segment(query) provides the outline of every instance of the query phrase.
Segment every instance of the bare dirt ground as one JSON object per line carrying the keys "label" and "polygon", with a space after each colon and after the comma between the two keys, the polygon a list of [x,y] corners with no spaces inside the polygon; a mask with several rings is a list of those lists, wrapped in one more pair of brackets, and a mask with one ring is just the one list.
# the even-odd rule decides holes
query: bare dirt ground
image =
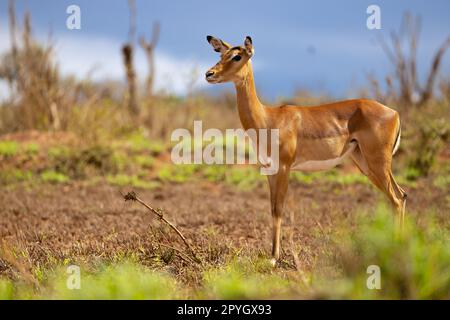
{"label": "bare dirt ground", "polygon": [[[130,189],[114,187],[104,183],[92,185],[76,182],[65,185],[55,185],[47,184],[30,187],[19,186],[3,190],[0,194],[0,239],[26,253],[31,265],[45,265],[55,260],[112,261],[131,254],[150,266],[161,253],[160,243],[171,244],[177,239],[162,230],[161,223],[144,208],[136,203],[124,202],[120,192],[124,193]],[[166,184],[157,190],[137,190],[139,197],[154,207],[164,208],[167,219],[173,221],[193,244],[203,258],[212,263],[220,262],[227,253],[240,251],[264,255],[270,253],[271,239],[271,223],[267,186],[250,191],[239,191],[227,185],[199,182],[180,184]],[[286,261],[290,261],[286,238],[292,234],[303,268],[312,268],[315,260],[326,246],[327,235],[337,226],[344,223],[348,226],[355,225],[357,212],[367,210],[370,215],[376,203],[383,198],[378,191],[366,185],[356,184],[347,186],[317,183],[308,186],[292,183],[290,191],[284,221],[283,255]],[[449,204],[444,190],[419,185],[416,189],[409,188],[408,209],[416,222],[420,223],[421,215],[435,207],[439,220],[448,222]],[[8,266],[0,266],[0,273],[8,273]]]}

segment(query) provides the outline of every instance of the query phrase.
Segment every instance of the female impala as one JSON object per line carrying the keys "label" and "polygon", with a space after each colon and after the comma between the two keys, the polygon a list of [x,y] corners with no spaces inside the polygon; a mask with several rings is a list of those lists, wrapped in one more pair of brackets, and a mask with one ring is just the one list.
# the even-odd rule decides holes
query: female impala
{"label": "female impala", "polygon": [[257,97],[250,58],[254,51],[251,37],[245,37],[244,46],[232,47],[224,41],[207,35],[207,40],[215,50],[221,54],[221,60],[206,72],[206,80],[210,83],[234,82],[237,93],[237,104],[240,119],[244,129],[279,129],[279,169],[276,174],[268,176],[270,191],[271,209],[273,221],[273,234],[272,263],[276,263],[280,254],[280,233],[282,212],[288,187],[289,170],[312,171],[326,170],[334,167],[350,156],[361,172],[366,175],[375,186],[385,193],[396,209],[399,225],[403,224],[406,200],[406,192],[395,182],[391,169],[392,156],[397,151],[400,141],[400,120],[397,112],[375,101],[359,99],[343,101],[312,107],[284,105],[275,108],[264,106]]}

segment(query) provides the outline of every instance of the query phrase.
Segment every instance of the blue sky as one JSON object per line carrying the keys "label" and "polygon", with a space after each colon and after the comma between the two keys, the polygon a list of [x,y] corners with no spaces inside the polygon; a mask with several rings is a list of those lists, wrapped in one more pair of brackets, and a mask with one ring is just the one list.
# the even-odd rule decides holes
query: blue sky
{"label": "blue sky", "polygon": [[[434,52],[450,33],[450,0],[421,1],[415,0],[367,1],[363,0],[331,1],[318,0],[314,1],[213,1],[209,0],[175,1],[151,1],[137,0],[137,33],[149,35],[152,24],[156,20],[161,23],[161,35],[157,53],[158,73],[157,77],[158,87],[179,93],[185,92],[188,83],[197,72],[197,88],[205,90],[210,88],[201,77],[207,69],[219,59],[206,42],[205,36],[209,34],[219,37],[233,45],[241,44],[246,35],[252,36],[255,48],[253,60],[258,91],[261,95],[271,99],[289,96],[295,89],[304,88],[320,92],[327,92],[339,97],[347,96],[366,83],[365,77],[370,71],[381,78],[392,68],[376,40],[381,36],[387,37],[390,31],[398,28],[405,11],[421,15],[422,29],[419,45],[419,73],[424,76]],[[39,38],[46,39],[50,31],[57,44],[57,55],[63,71],[82,77],[95,67],[94,77],[122,79],[123,75],[119,47],[127,39],[129,15],[126,0],[57,0],[17,0],[17,12],[22,13],[27,7],[32,15],[35,32]],[[82,30],[67,30],[66,25],[66,7],[75,3],[81,7]],[[366,28],[367,8],[371,3],[381,7],[381,30],[370,30]],[[7,0],[0,0],[0,51],[7,49]],[[146,69],[145,57],[139,52],[136,61],[140,76],[144,77]],[[443,73],[450,74],[450,52],[444,59]],[[221,86],[225,88],[231,88],[230,84]]]}

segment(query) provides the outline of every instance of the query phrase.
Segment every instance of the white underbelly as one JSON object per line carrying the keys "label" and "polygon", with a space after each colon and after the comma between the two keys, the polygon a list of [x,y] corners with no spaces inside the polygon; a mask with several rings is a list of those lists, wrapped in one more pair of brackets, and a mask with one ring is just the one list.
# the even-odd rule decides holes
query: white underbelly
{"label": "white underbelly", "polygon": [[296,162],[291,166],[291,170],[304,171],[321,171],[331,169],[335,167],[341,163],[356,149],[357,143],[355,142],[351,142],[346,152],[339,157],[323,160],[310,160],[302,162]]}

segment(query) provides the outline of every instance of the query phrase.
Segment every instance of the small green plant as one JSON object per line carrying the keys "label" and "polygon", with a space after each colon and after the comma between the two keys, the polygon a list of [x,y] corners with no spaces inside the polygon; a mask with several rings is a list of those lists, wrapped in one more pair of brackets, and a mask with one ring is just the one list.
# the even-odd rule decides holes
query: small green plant
{"label": "small green plant", "polygon": [[11,281],[7,279],[1,279],[0,277],[0,300],[10,300],[14,299],[14,285],[13,285],[12,281]]}
{"label": "small green plant", "polygon": [[62,276],[56,279],[54,287],[56,288],[55,292],[50,293],[50,297],[54,296],[60,299],[128,299],[138,300],[149,299],[153,300],[158,299],[172,299],[177,297],[177,283],[169,276],[146,269],[135,264],[127,263],[121,263],[116,265],[107,266],[97,273],[83,273],[82,282],[80,290],[68,290],[66,284],[67,275],[62,272]]}
{"label": "small green plant", "polygon": [[209,181],[214,182],[224,181],[226,176],[227,167],[224,165],[206,165],[201,168],[202,175]]}
{"label": "small green plant", "polygon": [[421,174],[422,174],[420,170],[417,168],[413,166],[408,166],[406,169],[405,176],[406,180],[411,181],[416,181],[419,177],[420,179]]}
{"label": "small green plant", "polygon": [[330,182],[335,182],[341,185],[363,184],[371,184],[367,177],[366,178],[363,174],[355,173],[357,174],[352,174],[348,173],[346,174],[340,173],[342,174],[332,174],[326,175],[326,180]]}
{"label": "small green plant", "polygon": [[39,145],[36,143],[28,143],[23,146],[23,150],[24,150],[26,154],[30,155],[34,155],[38,153],[39,151]]}
{"label": "small green plant", "polygon": [[7,170],[4,170],[0,171],[0,183],[2,184],[6,184],[24,181],[28,181],[31,180],[32,176],[32,172],[30,171],[26,171],[18,169],[11,169]]}
{"label": "small green plant", "polygon": [[157,155],[164,151],[165,147],[162,142],[145,137],[142,133],[136,133],[129,136],[126,140],[126,144],[130,149],[131,151],[136,152],[145,152],[145,151],[149,152],[153,155]]}
{"label": "small green plant", "polygon": [[133,161],[139,165],[141,167],[145,169],[149,169],[153,167],[154,163],[154,158],[150,157],[152,156],[140,155],[138,155],[133,158]]}
{"label": "small green plant", "polygon": [[236,186],[242,190],[250,190],[256,187],[260,183],[266,179],[265,176],[261,175],[258,168],[247,166],[243,167],[231,167],[226,170],[225,182],[234,186]]}
{"label": "small green plant", "polygon": [[200,168],[196,165],[164,165],[158,172],[158,176],[161,181],[164,181],[181,183],[185,182],[191,179],[196,171]]}
{"label": "small green plant", "polygon": [[155,181],[148,181],[141,179],[137,176],[136,175],[132,175],[118,174],[119,175],[109,176],[107,177],[107,181],[112,184],[114,185],[121,186],[132,186],[137,188],[148,189],[154,189],[158,187],[159,185],[160,184]]}
{"label": "small green plant", "polygon": [[[249,269],[249,262],[242,262],[235,260],[228,264],[224,267],[211,269],[204,273],[204,293],[206,298],[225,299],[262,299],[267,298],[282,297],[286,295],[290,292],[290,288],[289,281],[277,275],[268,273],[261,273],[251,265]],[[264,259],[266,266],[265,270],[271,270],[268,259]]]}
{"label": "small green plant", "polygon": [[13,141],[0,141],[0,156],[8,157],[16,155],[18,151],[19,147],[18,143]]}
{"label": "small green plant", "polygon": [[48,170],[43,172],[42,172],[40,176],[42,180],[42,181],[46,182],[55,183],[65,183],[69,181],[69,177],[65,175],[62,173],[50,170]]}
{"label": "small green plant", "polygon": [[62,299],[66,300],[73,299],[131,299],[135,300],[152,299],[173,299],[178,298],[180,293],[177,282],[169,276],[129,262],[122,262],[117,264],[105,265],[98,267],[94,271],[81,269],[80,280],[80,289],[70,290],[67,286],[67,276],[66,268],[61,267],[49,273],[46,281],[40,281],[40,290],[36,292],[31,286],[18,282],[13,283],[12,281],[4,279],[0,279],[0,299]]}
{"label": "small green plant", "polygon": [[441,175],[435,178],[433,182],[433,185],[441,189],[445,190],[449,190],[450,186],[450,176],[449,174],[445,175]]}
{"label": "small green plant", "polygon": [[362,174],[358,173],[344,173],[337,170],[328,170],[330,171],[306,173],[302,172],[291,172],[291,180],[302,184],[309,185],[315,182],[325,182],[336,183],[340,185],[365,184],[371,184],[369,180]]}
{"label": "small green plant", "polygon": [[94,145],[79,149],[71,149],[64,147],[53,148],[49,150],[49,154],[52,167],[53,170],[60,172],[70,177],[77,179],[89,177],[98,174],[102,175],[117,172],[119,165],[116,161],[117,159],[113,151],[110,147],[102,145]]}
{"label": "small green plant", "polygon": [[302,184],[308,185],[312,184],[316,179],[316,176],[312,174],[309,174],[301,172],[295,171],[290,174],[290,180]]}
{"label": "small green plant", "polygon": [[55,159],[59,158],[68,157],[70,154],[70,148],[67,146],[57,146],[53,147],[50,147],[47,152],[50,159]]}

